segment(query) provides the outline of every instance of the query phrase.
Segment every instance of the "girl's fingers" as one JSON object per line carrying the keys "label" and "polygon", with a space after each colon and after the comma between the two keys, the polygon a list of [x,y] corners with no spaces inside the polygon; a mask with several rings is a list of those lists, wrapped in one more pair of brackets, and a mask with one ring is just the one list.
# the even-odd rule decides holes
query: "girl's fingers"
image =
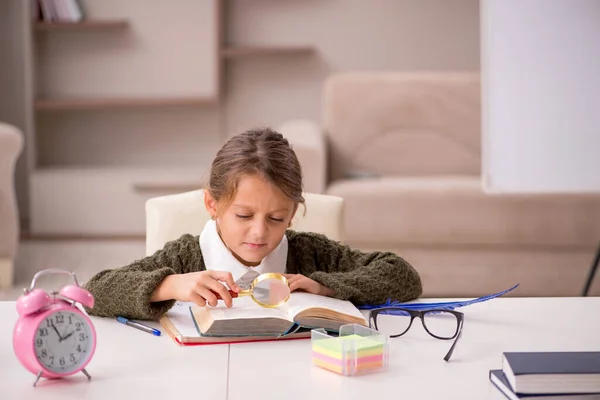
{"label": "girl's fingers", "polygon": [[230,288],[235,292],[239,292],[239,288],[235,283],[232,275],[230,272],[220,271],[211,271],[210,274],[214,279],[225,282],[228,286]]}
{"label": "girl's fingers", "polygon": [[205,307],[206,303],[204,298],[197,293],[192,293],[191,296],[191,301],[195,303],[197,305],[201,307]]}
{"label": "girl's fingers", "polygon": [[292,291],[305,288],[305,285],[303,285],[303,281],[301,280],[297,280],[291,283],[290,284],[290,291]]}
{"label": "girl's fingers", "polygon": [[207,287],[212,291],[218,294],[228,308],[232,306],[232,298],[229,292],[225,286],[221,283],[220,282],[215,280],[212,280],[206,283]]}
{"label": "girl's fingers", "polygon": [[302,275],[294,274],[284,274],[284,275],[290,284],[295,281],[299,279]]}
{"label": "girl's fingers", "polygon": [[198,290],[199,295],[203,297],[208,304],[214,307],[219,303],[216,302],[218,302],[217,298],[213,292],[208,288],[207,287],[203,287]]}

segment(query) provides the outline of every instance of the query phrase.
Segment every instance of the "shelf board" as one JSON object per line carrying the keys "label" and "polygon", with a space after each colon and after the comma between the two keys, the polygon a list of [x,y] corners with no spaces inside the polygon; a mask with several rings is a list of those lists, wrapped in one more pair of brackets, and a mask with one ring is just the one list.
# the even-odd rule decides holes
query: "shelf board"
{"label": "shelf board", "polygon": [[225,58],[241,58],[259,56],[295,55],[307,55],[315,52],[315,48],[308,46],[227,46],[221,50],[221,56]]}
{"label": "shelf board", "polygon": [[59,233],[55,234],[34,234],[26,231],[22,231],[19,238],[23,241],[91,241],[89,240],[98,241],[145,241],[145,234],[92,234],[88,233],[74,234],[63,234]]}
{"label": "shelf board", "polygon": [[138,183],[133,185],[134,190],[139,193],[152,193],[173,194],[180,193],[197,190],[203,188],[203,183],[199,182],[191,183],[193,182],[186,183],[182,182],[178,183]]}
{"label": "shelf board", "polygon": [[98,179],[103,180],[112,180],[124,183],[137,193],[143,194],[162,193],[160,194],[178,193],[202,189],[208,182],[204,172],[200,173],[196,171],[206,171],[210,170],[210,165],[200,165],[163,168],[136,166],[62,166],[49,166],[39,167],[33,170],[32,174],[39,178],[48,179],[53,181],[69,179],[82,179],[89,181]]}
{"label": "shelf board", "polygon": [[47,111],[76,110],[85,110],[121,108],[156,107],[187,106],[195,106],[212,105],[217,104],[217,99],[212,97],[182,97],[180,98],[174,97],[172,98],[102,98],[94,99],[90,98],[86,99],[82,98],[49,99],[39,99],[35,101],[35,109]]}
{"label": "shelf board", "polygon": [[98,30],[117,30],[126,28],[129,23],[127,20],[86,20],[79,22],[35,22],[35,29],[38,31],[75,31]]}

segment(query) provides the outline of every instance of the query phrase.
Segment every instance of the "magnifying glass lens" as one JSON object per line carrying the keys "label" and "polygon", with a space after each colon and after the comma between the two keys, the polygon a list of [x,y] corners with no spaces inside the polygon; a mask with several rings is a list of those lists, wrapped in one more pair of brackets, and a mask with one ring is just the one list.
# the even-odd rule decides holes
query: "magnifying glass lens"
{"label": "magnifying glass lens", "polygon": [[[277,273],[264,273],[255,278],[250,288],[241,291],[237,293],[231,290],[229,292],[232,298],[235,298],[245,296],[250,296],[259,306],[270,308],[279,306],[287,302],[290,297],[290,290],[288,282],[284,275]],[[220,295],[216,292],[212,291],[218,299],[221,299]]]}
{"label": "magnifying glass lens", "polygon": [[252,292],[252,298],[260,304],[268,306],[277,306],[284,303],[290,297],[290,290],[288,285],[286,282],[279,279],[269,278],[256,283],[253,287]]}

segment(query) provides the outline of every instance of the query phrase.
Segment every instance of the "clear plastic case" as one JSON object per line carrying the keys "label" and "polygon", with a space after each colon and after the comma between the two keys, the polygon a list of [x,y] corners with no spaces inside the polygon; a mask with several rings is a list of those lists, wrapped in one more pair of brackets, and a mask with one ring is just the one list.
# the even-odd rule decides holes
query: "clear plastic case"
{"label": "clear plastic case", "polygon": [[312,360],[314,365],[347,376],[384,370],[388,367],[389,361],[388,337],[375,330],[356,324],[348,324],[341,327],[338,336],[331,336],[323,329],[315,329],[311,330]]}

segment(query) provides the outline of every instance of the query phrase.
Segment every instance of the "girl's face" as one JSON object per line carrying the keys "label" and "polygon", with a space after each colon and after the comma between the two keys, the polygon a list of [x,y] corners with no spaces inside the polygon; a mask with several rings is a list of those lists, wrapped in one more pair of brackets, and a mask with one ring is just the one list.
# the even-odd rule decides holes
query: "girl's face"
{"label": "girl's face", "polygon": [[221,205],[217,202],[205,190],[205,205],[210,214],[217,217],[217,226],[221,239],[238,260],[248,266],[257,265],[272,251],[278,246],[290,222],[295,214],[297,208],[294,202],[288,199],[276,186],[257,176],[244,176],[239,180],[236,194],[233,200],[227,208],[222,210]]}

